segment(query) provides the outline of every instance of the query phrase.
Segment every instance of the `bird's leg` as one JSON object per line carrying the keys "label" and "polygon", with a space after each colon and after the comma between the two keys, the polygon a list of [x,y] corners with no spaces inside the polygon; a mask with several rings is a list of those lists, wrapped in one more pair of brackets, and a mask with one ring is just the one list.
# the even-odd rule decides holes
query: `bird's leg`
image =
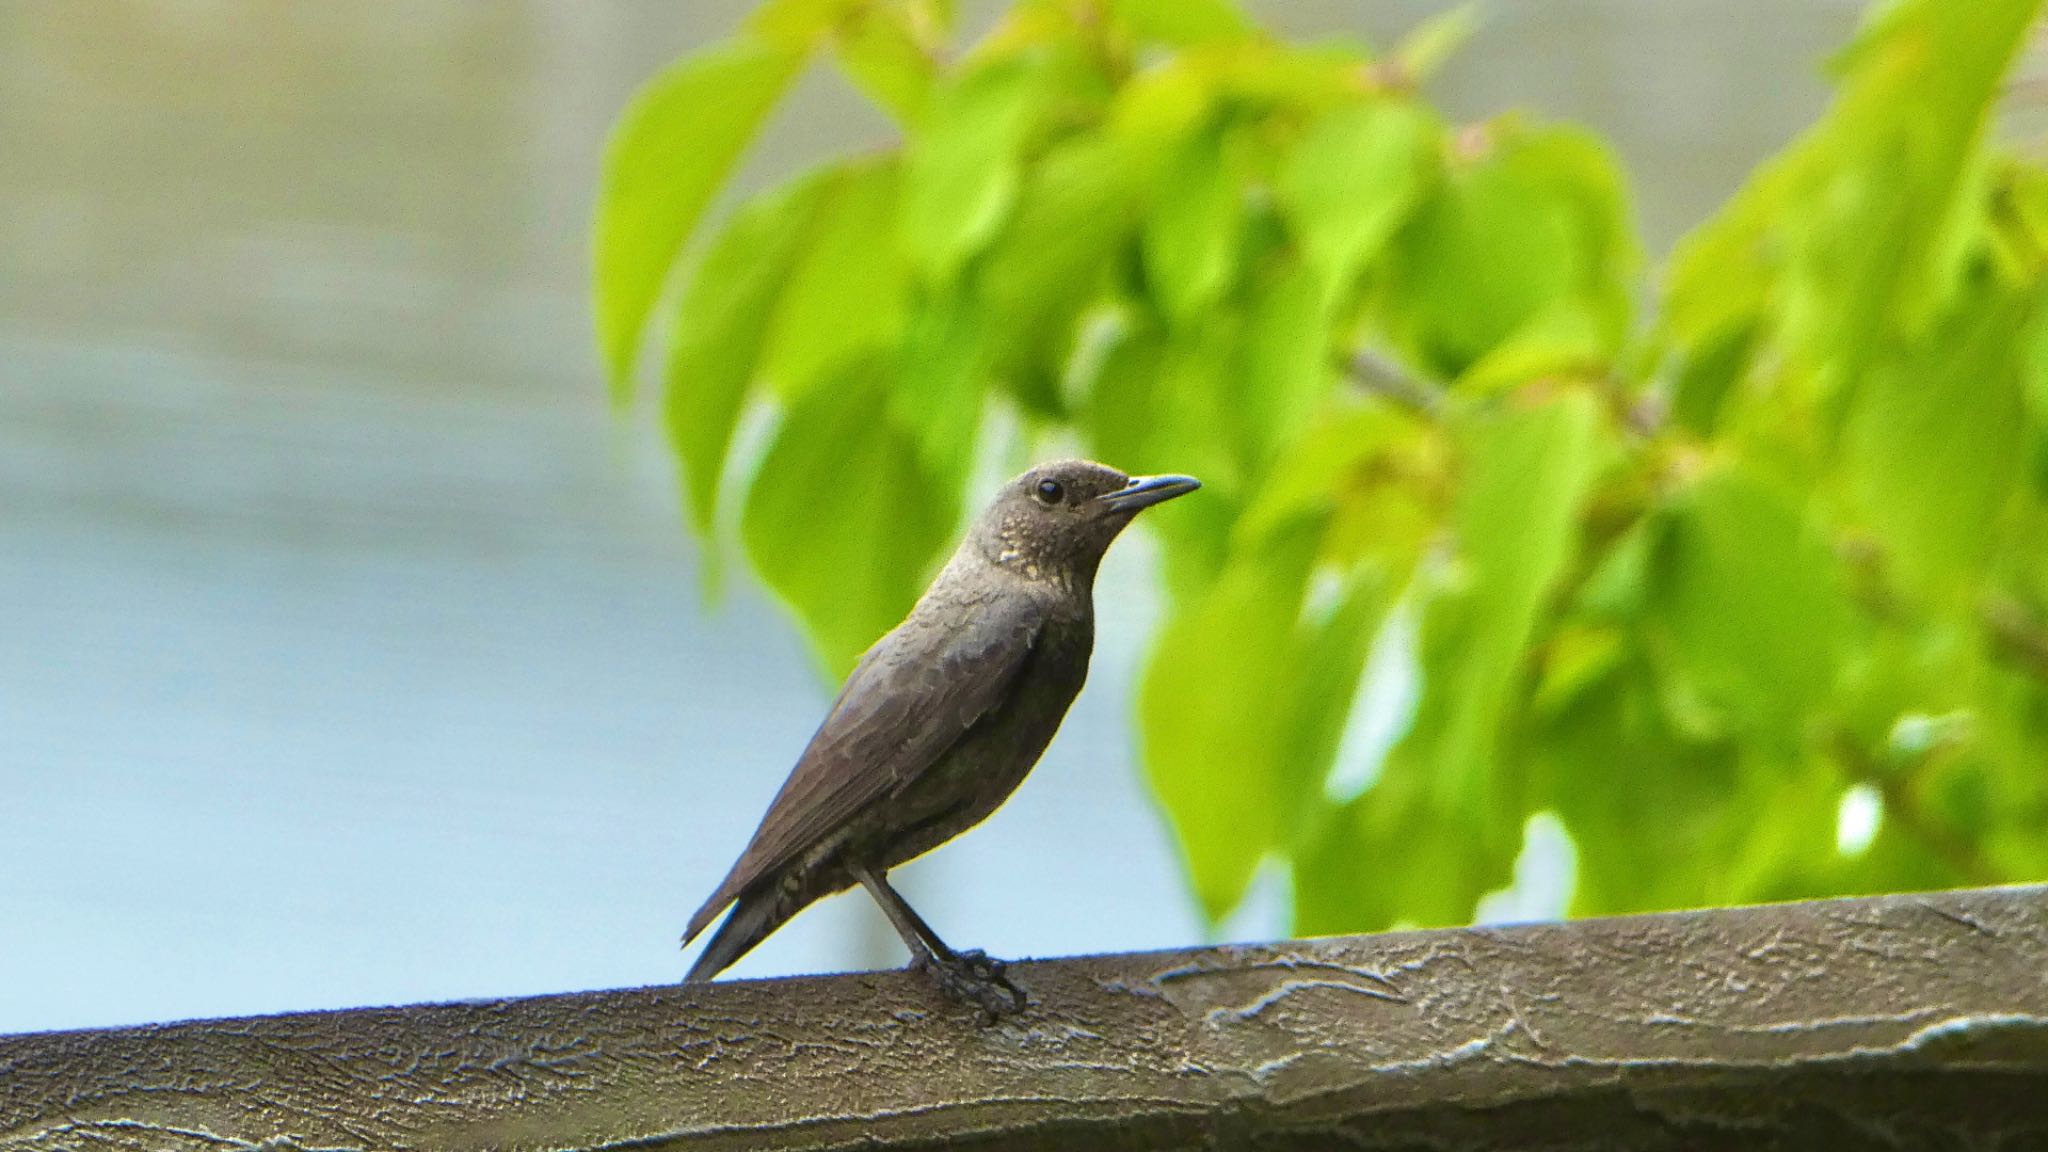
{"label": "bird's leg", "polygon": [[884,876],[862,866],[855,866],[854,874],[881,908],[914,956],[920,959],[928,955],[936,959],[951,961],[955,955],[930,926],[886,881]]}
{"label": "bird's leg", "polygon": [[982,1010],[991,1019],[1019,1011],[1028,1003],[1025,993],[1006,978],[1004,964],[978,951],[954,952],[923,919],[887,882],[884,875],[863,866],[854,866],[853,874],[879,905],[913,956],[913,966],[929,970],[946,993]]}

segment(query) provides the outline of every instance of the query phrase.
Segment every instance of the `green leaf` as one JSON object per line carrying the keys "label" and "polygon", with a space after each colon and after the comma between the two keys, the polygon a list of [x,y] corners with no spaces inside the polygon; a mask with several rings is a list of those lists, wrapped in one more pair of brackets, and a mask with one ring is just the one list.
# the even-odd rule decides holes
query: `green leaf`
{"label": "green leaf", "polygon": [[1331,412],[1285,446],[1236,526],[1236,536],[1244,548],[1305,518],[1322,518],[1334,510],[1355,476],[1403,432],[1403,418],[1383,405],[1362,405]]}
{"label": "green leaf", "polygon": [[822,666],[835,681],[851,669],[861,652],[908,613],[956,523],[961,477],[932,476],[920,466],[916,443],[890,421],[881,365],[872,360],[853,362],[791,404],[760,467],[744,508],[741,537],[757,573],[798,615]]}
{"label": "green leaf", "polygon": [[[1231,494],[1220,492],[1200,501],[1179,501],[1147,518],[1147,528],[1161,541],[1160,573],[1168,602],[1175,604],[1187,603],[1206,592],[1218,577],[1229,559],[1231,528],[1238,510]],[[1205,497],[1211,496],[1205,486]]]}
{"label": "green leaf", "polygon": [[1674,501],[1652,561],[1651,611],[1692,694],[1724,715],[1736,730],[1782,743],[1796,734],[1796,722],[1828,693],[1836,675],[1847,619],[1836,563],[1826,541],[1806,525],[1790,490],[1755,471],[1736,464],[1713,469]]}
{"label": "green leaf", "polygon": [[1483,356],[1531,316],[1571,291],[1577,255],[1569,217],[1554,197],[1508,163],[1497,159],[1453,171],[1440,193],[1425,203],[1404,239],[1395,286],[1390,289],[1398,313],[1397,328],[1433,373],[1454,377]]}
{"label": "green leaf", "polygon": [[1296,656],[1295,631],[1315,541],[1312,532],[1298,532],[1260,555],[1231,563],[1205,596],[1168,620],[1146,672],[1138,703],[1146,771],[1179,839],[1197,897],[1211,922],[1220,919],[1239,902],[1260,860],[1278,843],[1284,808],[1282,782],[1291,774]]}
{"label": "green leaf", "polygon": [[1348,284],[1363,266],[1372,260],[1412,210],[1433,168],[1438,130],[1433,116],[1405,101],[1381,100],[1343,104],[1319,117],[1285,159],[1274,190],[1283,213],[1300,238],[1306,257],[1332,292]]}
{"label": "green leaf", "polygon": [[1470,825],[1468,818],[1432,808],[1422,780],[1411,777],[1381,780],[1360,797],[1336,807],[1320,821],[1313,839],[1300,847],[1293,858],[1294,934],[1308,936],[1384,930],[1398,925],[1431,926],[1469,923],[1480,895],[1501,887],[1511,878],[1520,838],[1489,835]]}
{"label": "green leaf", "polygon": [[1202,312],[1220,296],[1231,279],[1241,223],[1240,192],[1224,151],[1224,130],[1220,125],[1190,134],[1162,168],[1142,237],[1146,276],[1165,316],[1184,323]]}
{"label": "green leaf", "polygon": [[987,321],[985,309],[964,293],[950,291],[930,294],[918,302],[908,323],[890,396],[891,410],[898,426],[912,431],[924,468],[933,475],[964,475],[970,464],[980,423],[987,377]]}
{"label": "green leaf", "polygon": [[2039,11],[2040,0],[1991,0],[1961,6],[1938,0],[1901,0],[1867,25],[1844,60],[1842,89],[1825,117],[1795,145],[1762,167],[1720,212],[1675,248],[1663,324],[1680,345],[1700,345],[1768,318],[1775,339],[1754,349],[1766,362],[1788,364],[1788,382],[1823,395],[1841,384],[1853,389],[1871,356],[1881,353],[1888,325],[1916,330],[1954,288],[1958,252],[1976,225],[1972,190],[1984,172],[1978,154],[1999,99],[2001,79]]}
{"label": "green leaf", "polygon": [[938,60],[943,52],[943,44],[935,42],[944,34],[927,3],[893,3],[863,5],[842,25],[832,45],[839,64],[854,85],[903,125],[919,125],[937,79]]}
{"label": "green leaf", "polygon": [[1615,628],[1566,625],[1556,628],[1545,640],[1541,654],[1541,668],[1529,700],[1529,709],[1533,715],[1555,716],[1608,677],[1625,660],[1626,646],[1623,635]]}
{"label": "green leaf", "polygon": [[2022,463],[2026,426],[2016,336],[2024,330],[2027,308],[2022,301],[1969,297],[1915,349],[1879,365],[1859,393],[1846,438],[1846,465],[1868,521],[1887,545],[1901,575],[1915,588],[1942,593],[1966,593],[1976,586],[1996,538],[1995,521],[2012,496]]}
{"label": "green leaf", "polygon": [[775,306],[806,237],[827,180],[811,179],[751,202],[739,209],[706,251],[681,302],[668,371],[667,419],[672,444],[680,457],[692,524],[700,536],[709,539],[714,524],[719,483],[731,437],[747,396]]}
{"label": "green leaf", "polygon": [[1331,309],[1319,278],[1309,267],[1297,265],[1285,268],[1261,286],[1251,304],[1242,345],[1242,362],[1235,376],[1234,424],[1245,456],[1255,470],[1260,469],[1306,425],[1337,376],[1330,354]]}
{"label": "green leaf", "polygon": [[1531,806],[1555,809],[1575,837],[1579,852],[1578,884],[1571,904],[1574,915],[1601,915],[1708,904],[1717,896],[1714,870],[1697,867],[1700,860],[1726,859],[1770,802],[1766,793],[1742,789],[1732,744],[1682,738],[1665,719],[1656,670],[1634,643],[1611,630],[1560,632],[1551,640],[1545,673],[1547,697],[1525,742],[1531,753]]}
{"label": "green leaf", "polygon": [[607,146],[594,223],[594,286],[598,335],[617,398],[630,395],[632,368],[648,317],[684,244],[710,200],[804,61],[801,53],[735,40],[686,58],[643,87],[613,130]]}
{"label": "green leaf", "polygon": [[1368,663],[1380,642],[1395,643],[1383,635],[1398,597],[1410,584],[1421,549],[1396,538],[1381,543],[1365,555],[1332,561],[1326,540],[1303,607],[1290,697],[1294,703],[1288,744],[1296,762],[1285,778],[1282,848],[1292,852],[1313,845],[1316,825],[1334,790],[1355,796],[1379,768],[1377,763],[1338,764],[1340,755],[1362,760],[1383,753],[1377,742],[1361,734],[1366,723],[1379,724],[1378,704],[1367,700],[1361,689]]}
{"label": "green leaf", "polygon": [[1254,30],[1251,23],[1230,0],[1113,0],[1113,13],[1135,39],[1180,47],[1242,38]]}
{"label": "green leaf", "polygon": [[996,369],[1007,376],[1021,398],[1033,409],[1057,411],[1056,395],[1075,318],[1100,295],[1111,260],[1134,230],[1133,204],[1137,190],[1124,148],[1110,139],[1082,138],[1052,150],[1029,174],[1015,214],[988,250],[976,281],[993,327],[991,342]]}
{"label": "green leaf", "polygon": [[744,26],[746,34],[759,42],[793,52],[806,53],[820,40],[838,30],[843,22],[868,5],[868,0],[763,0],[749,15]]}
{"label": "green leaf", "polygon": [[1385,292],[1389,326],[1435,375],[1456,377],[1545,311],[1575,297],[1585,301],[1599,321],[1607,346],[1615,348],[1626,331],[1637,255],[1617,167],[1607,148],[1583,133],[1561,128],[1525,130],[1510,125],[1496,128],[1491,152],[1455,165],[1436,193],[1425,200],[1395,246],[1392,279]]}
{"label": "green leaf", "polygon": [[1592,307],[1577,297],[1563,298],[1529,318],[1527,322],[1469,367],[1456,383],[1459,391],[1473,395],[1506,392],[1533,381],[1545,379],[1595,379],[1604,373],[1612,347],[1611,333]]}
{"label": "green leaf", "polygon": [[895,243],[894,221],[900,180],[892,162],[871,162],[840,169],[824,196],[809,244],[792,272],[773,324],[762,371],[783,398],[798,398],[845,364],[896,345],[906,318],[907,273]]}
{"label": "green leaf", "polygon": [[1608,543],[1605,553],[1594,559],[1573,600],[1572,609],[1590,621],[1609,623],[1632,621],[1641,615],[1647,601],[1654,527],[1648,519],[1638,519]]}
{"label": "green leaf", "polygon": [[1158,445],[1152,414],[1159,402],[1158,385],[1167,347],[1163,333],[1149,326],[1111,334],[1100,356],[1079,416],[1088,436],[1089,450],[1101,459],[1136,474],[1171,457],[1171,451]]}
{"label": "green leaf", "polygon": [[1029,59],[1012,57],[965,72],[938,89],[930,103],[924,123],[908,145],[900,223],[906,249],[919,268],[931,279],[945,279],[962,260],[974,254],[994,235],[1015,199],[1020,179],[1020,150],[1046,95],[1042,73]]}
{"label": "green leaf", "polygon": [[1448,585],[1426,605],[1421,632],[1423,689],[1415,725],[1390,759],[1389,772],[1414,771],[1424,775],[1441,810],[1500,818],[1499,831],[1517,835],[1524,813],[1496,809],[1513,792],[1500,784],[1499,737],[1540,614],[1576,550],[1579,514],[1599,461],[1600,407],[1589,394],[1573,389],[1540,406],[1475,414],[1460,426],[1458,439],[1465,470],[1452,509],[1457,551]]}
{"label": "green leaf", "polygon": [[1523,662],[1542,611],[1573,557],[1580,511],[1599,460],[1599,407],[1590,396],[1571,390],[1538,407],[1489,409],[1465,415],[1456,429],[1464,471],[1452,514],[1457,555],[1424,609],[1420,641],[1422,693],[1412,728],[1391,752],[1378,783],[1338,813],[1296,867],[1298,931],[1367,931],[1402,921],[1436,924],[1464,922],[1482,895],[1507,883],[1519,848],[1524,813],[1513,751],[1502,744],[1501,732],[1514,715]]}
{"label": "green leaf", "polygon": [[1676,243],[1665,274],[1664,307],[1658,320],[1673,341],[1683,347],[1716,344],[1753,328],[1769,297],[1774,276],[1770,258],[1775,248],[1764,240],[1791,193],[1795,173],[1784,158],[1765,163],[1718,213]]}
{"label": "green leaf", "polygon": [[[1818,886],[1809,886],[1794,898],[1806,898],[1808,891],[1827,890],[1848,894],[1873,894],[1936,890],[1982,884],[1985,877],[1959,869],[1954,861],[1946,860],[1922,837],[1916,835],[1895,818],[1884,821],[1869,848],[1856,860],[1831,859],[1834,868],[1823,873]],[[2039,861],[2040,845],[2038,837],[2024,837],[2030,855]],[[2015,879],[2039,874],[2039,863],[2014,874]]]}
{"label": "green leaf", "polygon": [[1671,420],[1696,436],[1711,437],[1719,431],[1724,413],[1746,371],[1756,345],[1757,332],[1754,326],[1729,325],[1682,351],[1675,368],[1670,405]]}
{"label": "green leaf", "polygon": [[1728,862],[1710,878],[1711,904],[1742,904],[1782,901],[1825,890],[1826,877],[1838,860],[1835,850],[1835,821],[1838,813],[1840,780],[1824,763],[1780,750],[1748,745],[1740,751],[1740,799],[1729,807],[1749,816],[1744,823],[1723,827],[1732,837],[1713,851],[1714,856]]}
{"label": "green leaf", "polygon": [[1210,117],[1220,98],[1213,62],[1204,54],[1179,54],[1153,67],[1138,71],[1114,96],[1108,108],[1104,130],[1137,158],[1136,166],[1153,176],[1166,151]]}
{"label": "green leaf", "polygon": [[1443,64],[1470,40],[1482,23],[1479,4],[1468,2],[1435,14],[1419,24],[1405,36],[1393,54],[1402,74],[1412,84],[1422,83],[1434,77]]}
{"label": "green leaf", "polygon": [[1170,334],[1143,328],[1124,335],[1109,349],[1088,392],[1084,417],[1092,448],[1124,469],[1137,473],[1184,472],[1199,475],[1210,490],[1205,496],[1234,491],[1239,475],[1225,390],[1236,335],[1233,325],[1221,319],[1200,329]]}

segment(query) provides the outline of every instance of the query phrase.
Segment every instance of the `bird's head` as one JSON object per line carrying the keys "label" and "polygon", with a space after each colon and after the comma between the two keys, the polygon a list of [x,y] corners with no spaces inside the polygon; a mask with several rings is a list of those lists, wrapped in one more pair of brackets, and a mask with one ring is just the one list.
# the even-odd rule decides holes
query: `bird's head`
{"label": "bird's head", "polygon": [[1032,577],[1089,582],[1109,545],[1142,509],[1200,488],[1198,480],[1186,475],[1130,476],[1110,466],[1083,460],[1060,460],[1036,466],[1004,486],[973,529],[976,541],[987,560]]}

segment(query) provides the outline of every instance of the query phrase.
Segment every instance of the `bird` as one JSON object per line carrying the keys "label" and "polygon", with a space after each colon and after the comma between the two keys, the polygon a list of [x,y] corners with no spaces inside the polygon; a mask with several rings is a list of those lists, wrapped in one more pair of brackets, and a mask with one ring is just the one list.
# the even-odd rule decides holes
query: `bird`
{"label": "bird", "polygon": [[953,951],[889,884],[887,873],[978,824],[1009,798],[1038,760],[1085,682],[1094,634],[1093,583],[1106,549],[1143,509],[1199,489],[1200,481],[1179,473],[1134,477],[1100,462],[1069,459],[1039,464],[1003,485],[904,620],[872,645],[857,663],[734,866],[690,920],[682,940],[685,948],[723,913],[724,919],[686,975],[685,983],[711,980],[812,902],[859,884],[876,901],[912,955],[912,966],[930,972],[942,990],[993,1018],[1023,1009],[1028,997],[1006,977],[1003,964],[978,951]]}

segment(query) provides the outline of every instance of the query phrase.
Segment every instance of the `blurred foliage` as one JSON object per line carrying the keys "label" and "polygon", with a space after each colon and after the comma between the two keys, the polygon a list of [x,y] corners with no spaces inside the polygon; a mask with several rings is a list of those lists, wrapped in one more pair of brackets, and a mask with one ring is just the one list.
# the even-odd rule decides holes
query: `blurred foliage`
{"label": "blurred foliage", "polygon": [[[1467,921],[1481,895],[1507,884],[1531,814],[1554,811],[1577,842],[1576,913],[1593,913],[2044,876],[2048,858],[2048,169],[2000,145],[1992,131],[2007,70],[2037,13],[2034,0],[1881,3],[1840,60],[1832,110],[1680,245],[1655,284],[1644,274],[1622,171],[1598,137],[1513,115],[1450,126],[1416,92],[1470,25],[1452,12],[1389,53],[1276,41],[1223,0],[1017,0],[992,33],[956,47],[946,0],[769,0],[738,35],[653,80],[618,125],[604,173],[595,280],[603,349],[623,385],[652,316],[665,316],[667,406],[695,529],[714,540],[732,518],[754,569],[788,603],[835,676],[907,609],[960,524],[964,487],[996,408],[1034,449],[1065,440],[1131,471],[1193,471],[1205,492],[1154,513],[1170,608],[1138,700],[1144,759],[1208,915],[1225,915],[1266,860],[1289,865],[1302,932]],[[828,60],[900,125],[902,145],[843,159],[744,202],[695,247],[706,206],[787,86],[813,60]],[[1357,737],[1374,646],[1400,646],[1420,677],[1414,714],[1384,757]],[[758,461],[729,460],[736,425],[755,406],[776,415]],[[1837,836],[1845,792],[1882,810],[1874,835]]]}

